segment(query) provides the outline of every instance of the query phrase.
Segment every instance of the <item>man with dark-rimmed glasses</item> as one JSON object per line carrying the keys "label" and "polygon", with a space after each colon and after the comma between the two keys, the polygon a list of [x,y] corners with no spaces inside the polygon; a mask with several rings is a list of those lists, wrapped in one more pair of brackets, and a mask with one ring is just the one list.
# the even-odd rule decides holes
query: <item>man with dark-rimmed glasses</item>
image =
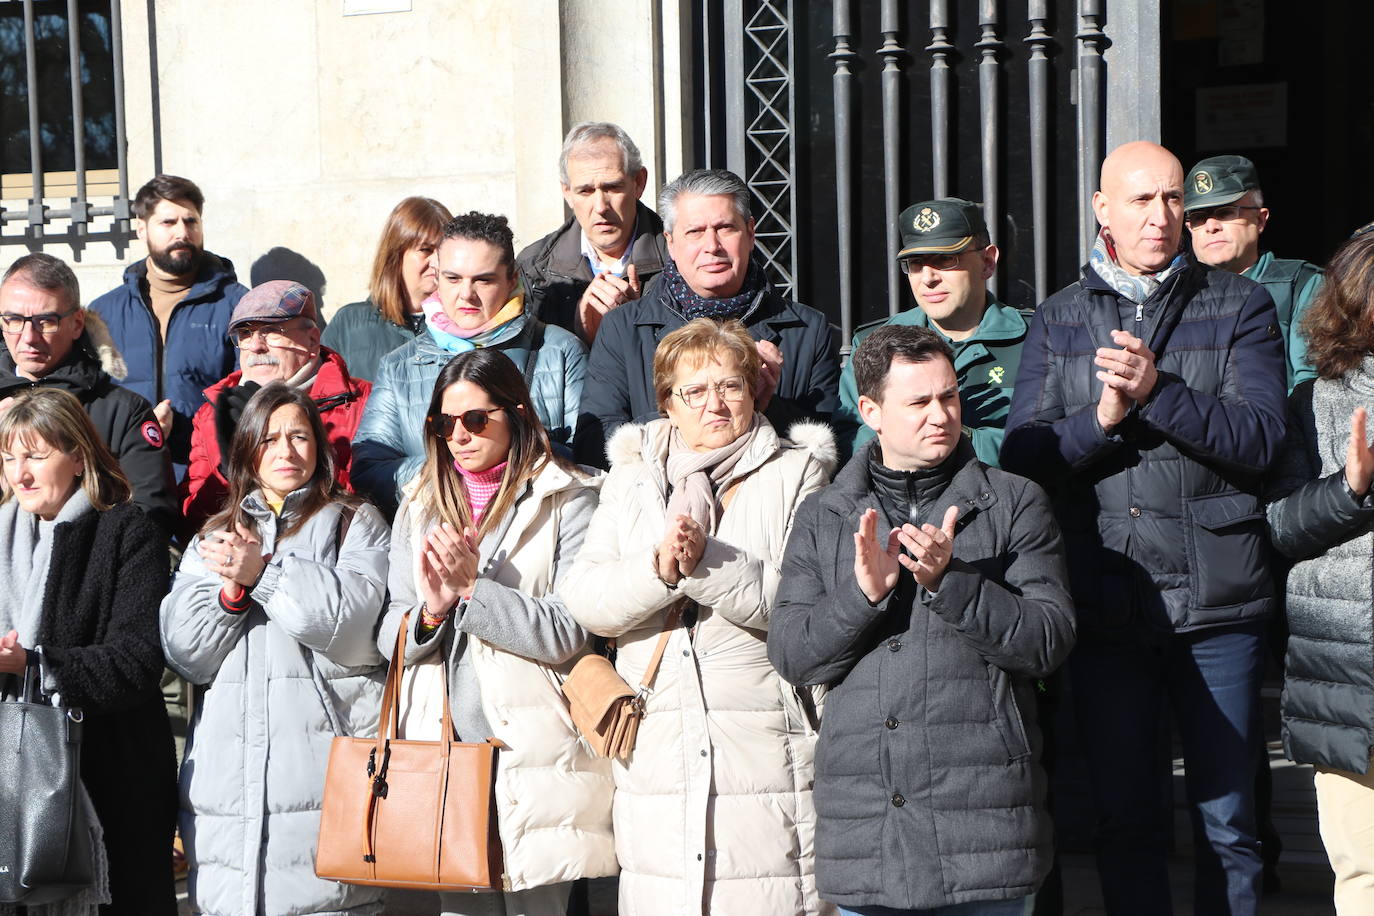
{"label": "man with dark-rimmed glasses", "polygon": [[[953,350],[965,432],[970,437],[979,459],[995,468],[1028,325],[1025,314],[998,301],[985,285],[995,270],[1000,252],[990,239],[980,205],[956,197],[917,202],[899,215],[901,247],[895,256],[910,285],[917,307],[860,327],[853,337],[851,353],[876,329],[889,324],[927,327],[939,333]],[[852,369],[847,365],[842,372],[836,422],[842,447],[858,448],[872,438],[872,431],[859,421],[857,389]]]}
{"label": "man with dark-rimmed glasses", "polygon": [[220,508],[229,488],[222,461],[235,426],[247,402],[260,387],[276,381],[308,391],[318,408],[334,455],[337,480],[351,490],[352,445],[372,384],[351,376],[342,356],[319,343],[321,334],[314,294],[299,283],[276,279],[253,288],[236,304],[230,318],[228,336],[238,350],[240,368],[204,391],[206,403],[194,414],[189,469],[180,489],[188,535]]}
{"label": "man with dark-rimmed glasses", "polygon": [[162,433],[148,400],[118,384],[126,375],[125,363],[100,316],[81,307],[78,280],[69,266],[51,255],[36,253],[22,256],[11,265],[0,280],[0,324],[6,345],[0,356],[0,412],[9,406],[11,397],[33,387],[57,387],[78,397],[133,488],[133,501],[170,534],[177,515],[169,456]]}
{"label": "man with dark-rimmed glasses", "polygon": [[1239,155],[1225,155],[1204,159],[1192,168],[1185,183],[1185,217],[1190,230],[1193,253],[1199,262],[1246,277],[1263,285],[1274,301],[1286,351],[1286,382],[1289,392],[1301,381],[1317,377],[1306,356],[1306,344],[1299,332],[1299,319],[1322,285],[1323,270],[1317,265],[1303,260],[1275,258],[1272,252],[1260,250],[1260,237],[1270,219],[1253,161]]}

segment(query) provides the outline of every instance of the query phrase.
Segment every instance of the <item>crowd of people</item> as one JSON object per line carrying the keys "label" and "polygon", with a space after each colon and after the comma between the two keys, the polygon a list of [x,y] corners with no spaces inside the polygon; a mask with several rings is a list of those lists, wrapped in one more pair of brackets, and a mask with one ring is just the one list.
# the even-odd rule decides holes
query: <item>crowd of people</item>
{"label": "crowd of people", "polygon": [[[154,177],[132,203],[148,257],[127,268],[122,285],[83,306],[72,269],[47,253],[20,256],[0,280],[0,454],[5,489],[0,504],[0,674],[31,675],[86,717],[82,781],[104,837],[95,884],[63,912],[176,913],[169,855],[178,832],[196,913],[381,913],[384,890],[320,879],[313,870],[326,764],[334,737],[376,735],[385,670],[405,627],[404,736],[500,742],[496,805],[504,890],[440,896],[442,913],[559,916],[576,908],[578,880],[618,875],[621,914],[727,913],[982,916],[1060,911],[1047,768],[1060,694],[1070,695],[1097,815],[1096,862],[1108,913],[1168,913],[1171,816],[1158,761],[1165,709],[1179,734],[1196,841],[1195,913],[1253,914],[1278,878],[1259,697],[1268,652],[1286,663],[1283,740],[1290,758],[1316,766],[1319,818],[1342,915],[1374,909],[1374,702],[1374,452],[1366,433],[1374,395],[1374,230],[1358,230],[1323,269],[1260,250],[1268,213],[1254,165],[1239,155],[1208,158],[1188,171],[1162,146],[1128,142],[1106,157],[1092,205],[1101,229],[1081,277],[1030,311],[1002,304],[986,289],[1000,256],[978,204],[952,197],[918,202],[901,213],[896,257],[915,307],[857,331],[847,363],[825,315],[775,290],[755,253],[749,189],[727,170],[689,170],[644,205],[647,169],[620,127],[595,121],[568,133],[557,168],[570,219],[517,254],[507,218],[409,197],[383,226],[366,299],[326,319],[308,287],[284,278],[244,289],[228,260],[205,250],[202,192],[184,177]],[[626,759],[601,758],[574,725],[559,685],[588,653],[609,654],[627,685],[647,683],[635,747]],[[180,771],[162,693],[165,667],[192,686],[188,734]]]}

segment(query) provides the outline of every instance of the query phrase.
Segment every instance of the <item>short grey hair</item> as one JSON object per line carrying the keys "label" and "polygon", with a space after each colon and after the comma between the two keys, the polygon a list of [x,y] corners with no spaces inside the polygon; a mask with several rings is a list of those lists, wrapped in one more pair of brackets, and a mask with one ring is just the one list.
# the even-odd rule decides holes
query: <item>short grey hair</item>
{"label": "short grey hair", "polygon": [[81,307],[78,279],[71,268],[61,259],[45,253],[39,252],[23,255],[13,262],[0,279],[1,287],[13,278],[39,290],[59,293],[66,301],[66,308],[76,309]]}
{"label": "short grey hair", "polygon": [[746,223],[752,218],[750,204],[750,192],[744,181],[732,172],[722,169],[699,169],[686,172],[665,186],[659,193],[657,208],[666,232],[672,233],[676,222],[676,204],[680,195],[687,194],[702,196],[728,196],[737,215]]}
{"label": "short grey hair", "polygon": [[640,151],[632,140],[620,126],[609,122],[595,122],[589,121],[577,124],[566,135],[559,158],[559,171],[560,181],[565,187],[569,185],[567,162],[579,147],[608,139],[620,150],[623,173],[628,176],[636,176],[643,167]]}

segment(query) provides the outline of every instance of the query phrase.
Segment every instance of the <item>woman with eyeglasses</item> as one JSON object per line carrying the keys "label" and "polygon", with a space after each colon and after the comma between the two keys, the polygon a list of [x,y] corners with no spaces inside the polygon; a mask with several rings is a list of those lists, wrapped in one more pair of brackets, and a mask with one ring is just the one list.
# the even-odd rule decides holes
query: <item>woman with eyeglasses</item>
{"label": "woman with eyeglasses", "polygon": [[[502,741],[495,795],[508,892],[441,895],[442,913],[564,916],[573,880],[616,873],[610,811],[612,787],[607,761],[595,758],[573,728],[556,679],[584,652],[590,636],[568,613],[559,594],[596,504],[596,482],[556,454],[539,419],[519,367],[498,350],[479,349],[456,356],[439,373],[424,419],[425,461],[397,514],[392,539],[389,609],[378,634],[378,647],[387,655],[394,651],[398,627],[408,620],[405,665],[438,664],[448,684],[453,724],[459,741],[480,742],[492,736]],[[439,721],[406,715],[406,737],[438,738]]]}
{"label": "woman with eyeglasses", "polygon": [[[101,913],[172,916],[177,910],[168,853],[175,822],[175,748],[159,685],[163,667],[155,609],[168,587],[165,535],[131,502],[131,486],[77,398],[64,390],[39,387],[16,396],[0,414],[0,451],[5,487],[0,492],[0,680],[36,665],[45,691],[58,693],[66,705],[82,709],[81,780],[103,830],[102,853],[108,865],[97,884],[110,893],[111,903],[99,908]],[[28,910],[32,913],[95,913],[96,889],[77,898]],[[0,866],[16,866],[4,854],[21,811],[0,811]],[[23,735],[0,734],[1,767],[13,767],[15,744]]]}
{"label": "woman with eyeglasses", "polygon": [[381,890],[316,879],[314,861],[327,762],[333,737],[375,735],[382,685],[373,630],[384,608],[390,531],[375,508],[349,496],[339,487],[319,410],[306,392],[276,381],[260,389],[247,404],[230,441],[228,496],[184,552],[172,591],[161,604],[161,631],[168,663],[194,686],[194,701],[181,776],[181,836],[192,868],[188,886],[191,908],[198,913],[232,916],[257,913],[369,914],[381,912]]}
{"label": "woman with eyeglasses", "polygon": [[580,554],[562,593],[573,616],[593,633],[616,639],[618,672],[629,685],[639,686],[664,633],[668,634],[631,757],[615,764],[615,837],[620,866],[621,913],[814,913],[832,911],[817,896],[814,880],[812,774],[818,716],[812,693],[796,691],[775,673],[766,652],[768,617],[791,520],[802,498],[826,484],[835,462],[834,439],[826,426],[799,422],[781,439],[753,403],[761,364],[756,345],[742,323],[701,318],[663,337],[653,358],[656,399],[666,419],[619,428],[607,447],[611,468]]}
{"label": "woman with eyeglasses", "polygon": [[423,302],[437,289],[436,252],[444,225],[453,217],[445,206],[434,199],[409,196],[396,205],[388,217],[372,264],[368,299],[343,306],[331,318],[323,334],[322,343],[340,354],[356,378],[375,380],[381,358],[424,332]]}

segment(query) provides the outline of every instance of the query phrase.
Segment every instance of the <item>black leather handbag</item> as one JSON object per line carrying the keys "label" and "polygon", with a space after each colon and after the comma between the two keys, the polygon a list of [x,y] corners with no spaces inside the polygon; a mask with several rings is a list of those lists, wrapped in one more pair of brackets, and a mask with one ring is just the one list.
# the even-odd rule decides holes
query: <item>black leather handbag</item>
{"label": "black leather handbag", "polygon": [[11,692],[0,696],[0,903],[32,906],[67,899],[94,882],[91,829],[80,783],[80,758],[83,716],[80,709],[52,704],[42,693],[38,665],[30,665],[23,676],[6,676]]}

